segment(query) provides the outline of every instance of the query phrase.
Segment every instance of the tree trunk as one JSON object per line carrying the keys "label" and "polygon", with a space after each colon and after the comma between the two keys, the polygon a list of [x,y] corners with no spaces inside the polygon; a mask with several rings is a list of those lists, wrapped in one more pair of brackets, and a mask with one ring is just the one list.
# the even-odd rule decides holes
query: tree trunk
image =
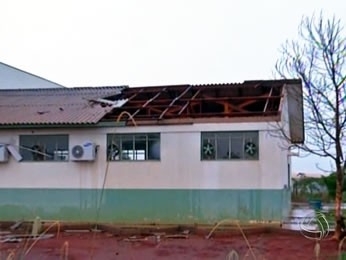
{"label": "tree trunk", "polygon": [[337,169],[336,176],[336,187],[335,206],[335,224],[336,222],[334,237],[338,239],[338,241],[341,236],[342,230],[341,224],[341,220],[342,212],[341,211],[343,187],[343,172],[342,167],[338,167]]}

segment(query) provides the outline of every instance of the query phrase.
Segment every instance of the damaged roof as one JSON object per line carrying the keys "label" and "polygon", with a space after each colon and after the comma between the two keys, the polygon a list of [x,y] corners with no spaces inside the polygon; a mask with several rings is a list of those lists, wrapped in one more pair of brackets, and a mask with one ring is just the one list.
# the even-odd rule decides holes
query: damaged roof
{"label": "damaged roof", "polygon": [[127,88],[122,91],[120,98],[127,100],[122,106],[117,108],[106,114],[102,121],[118,121],[125,122],[126,125],[161,125],[170,124],[203,123],[246,122],[270,122],[282,120],[282,115],[284,99],[285,94],[287,103],[285,110],[288,111],[289,129],[293,143],[300,143],[304,141],[303,109],[302,94],[302,84],[300,80],[296,79],[287,79],[285,80],[265,80],[245,81],[241,83],[208,84],[200,85],[178,85],[145,87]]}
{"label": "damaged roof", "polygon": [[36,89],[24,89],[20,90],[16,89],[0,90],[0,125],[49,125],[66,124],[70,125],[87,124],[94,124],[98,122],[109,112],[116,106],[116,102],[113,106],[97,105],[99,99],[116,96],[120,94],[123,89],[128,86],[117,86],[115,87],[90,87],[68,88]]}
{"label": "damaged roof", "polygon": [[[143,124],[149,124],[167,122],[171,121],[174,122],[195,119],[220,119],[224,120],[229,119],[239,118],[279,116],[282,109],[282,102],[284,94],[284,87],[289,85],[291,89],[301,89],[301,84],[300,80],[263,80],[261,81],[245,81],[241,83],[212,84],[200,85],[179,85],[165,86],[143,87],[127,88],[122,91],[121,98],[126,99],[126,103],[105,116],[104,120],[113,120],[118,118],[122,112],[126,112],[133,119],[137,122]],[[294,96],[294,101],[300,102]],[[292,95],[297,91],[291,92]]]}
{"label": "damaged roof", "polygon": [[182,85],[130,87],[125,86],[109,87],[97,87],[15,90],[0,90],[0,126],[31,125],[69,125],[96,124],[100,122],[120,122],[125,126],[142,125],[155,125],[189,123],[219,123],[223,122],[278,121],[282,119],[283,102],[286,95],[290,135],[295,143],[303,142],[304,138],[302,87],[301,81],[296,79],[286,80],[268,80],[246,81],[239,83],[193,85],[188,84]]}

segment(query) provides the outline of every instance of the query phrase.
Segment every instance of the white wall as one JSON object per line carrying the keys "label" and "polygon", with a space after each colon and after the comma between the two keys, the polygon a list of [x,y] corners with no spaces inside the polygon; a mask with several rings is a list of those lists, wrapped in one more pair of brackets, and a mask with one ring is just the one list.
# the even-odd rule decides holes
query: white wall
{"label": "white wall", "polygon": [[[106,188],[134,188],[153,189],[157,188],[210,189],[282,189],[287,182],[287,152],[278,144],[279,140],[273,139],[272,135],[268,134],[268,123],[235,123],[231,124],[200,124],[190,125],[133,127],[81,129],[23,130],[0,130],[0,143],[11,143],[19,146],[19,134],[69,134],[70,146],[90,139],[100,145],[97,160],[91,163],[81,162],[16,162],[12,156],[9,162],[0,164],[0,188],[11,187],[34,188],[101,188],[103,183],[106,170],[106,133],[156,132],[161,132],[161,161],[156,162],[148,161],[132,161],[110,162],[106,182]],[[259,141],[259,161],[200,161],[200,131],[233,131],[260,130]]]}
{"label": "white wall", "polygon": [[[287,154],[286,173],[288,174],[283,175],[283,180],[287,185],[290,184],[291,186],[292,168],[292,158],[289,154],[290,151],[289,146],[290,148],[290,143],[287,137],[290,137],[290,130],[288,108],[287,90],[285,87],[283,90],[284,99],[283,97],[282,107],[282,111],[281,124],[282,129],[285,133],[286,138],[284,137],[281,138],[280,146],[283,147],[287,147],[286,154]],[[290,164],[289,170],[288,168],[288,164]]]}

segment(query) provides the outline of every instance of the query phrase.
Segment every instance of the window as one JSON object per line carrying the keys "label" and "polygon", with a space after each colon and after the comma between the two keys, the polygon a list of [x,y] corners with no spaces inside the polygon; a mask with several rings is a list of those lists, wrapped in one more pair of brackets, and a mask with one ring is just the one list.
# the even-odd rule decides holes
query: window
{"label": "window", "polygon": [[23,157],[23,161],[68,161],[69,153],[68,142],[69,144],[68,135],[21,135],[19,140],[20,144],[20,153]]}
{"label": "window", "polygon": [[201,136],[202,137],[201,144],[201,156],[202,160],[254,160],[258,160],[258,132],[255,131],[251,132],[203,132]]}
{"label": "window", "polygon": [[143,133],[139,134],[107,134],[107,156],[108,160],[113,161],[136,160],[134,161],[153,160],[160,160],[160,133]]}

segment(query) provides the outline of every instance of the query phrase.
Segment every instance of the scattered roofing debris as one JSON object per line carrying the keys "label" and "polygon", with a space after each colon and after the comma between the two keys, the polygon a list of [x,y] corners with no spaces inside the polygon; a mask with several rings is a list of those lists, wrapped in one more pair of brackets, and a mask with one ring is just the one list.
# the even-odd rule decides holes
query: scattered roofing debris
{"label": "scattered roofing debris", "polygon": [[130,242],[138,242],[147,241],[148,239],[148,237],[147,237],[131,236],[129,237],[124,239],[123,241]]}
{"label": "scattered roofing debris", "polygon": [[165,238],[182,239],[186,239],[189,238],[190,231],[189,230],[185,230],[179,234],[176,234],[166,235]]}
{"label": "scattered roofing debris", "polygon": [[23,224],[23,221],[18,221],[16,222],[12,225],[10,226],[10,230],[13,230],[11,231],[16,230]]}
{"label": "scattered roofing debris", "polygon": [[64,230],[64,232],[69,233],[87,233],[91,231],[88,229],[66,229],[68,230]]}
{"label": "scattered roofing debris", "polygon": [[113,100],[111,100],[100,98],[96,99],[89,99],[88,101],[92,103],[97,103],[101,104],[102,107],[104,107],[108,106],[113,108],[117,108],[123,106],[127,101],[127,99]]}
{"label": "scattered roofing debris", "polygon": [[177,234],[167,234],[164,232],[159,232],[161,233],[156,232],[146,235],[138,236],[134,235],[124,239],[124,241],[129,242],[142,242],[151,240],[155,240],[156,244],[157,243],[161,242],[161,238],[168,239],[188,239],[189,237],[190,231],[188,230],[184,230],[184,231]]}
{"label": "scattered roofing debris", "polygon": [[24,240],[38,240],[47,239],[51,238],[55,236],[54,234],[33,235],[29,234],[7,234],[9,235],[0,236],[0,243],[11,243],[20,242]]}

